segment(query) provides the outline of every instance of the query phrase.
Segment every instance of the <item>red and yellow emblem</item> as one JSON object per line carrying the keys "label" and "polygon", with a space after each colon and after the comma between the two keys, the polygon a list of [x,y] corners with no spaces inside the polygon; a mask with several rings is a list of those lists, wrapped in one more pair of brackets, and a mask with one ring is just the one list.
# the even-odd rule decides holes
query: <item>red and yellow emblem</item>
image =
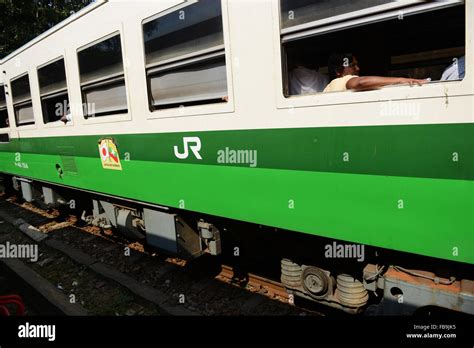
{"label": "red and yellow emblem", "polygon": [[122,170],[122,168],[117,147],[113,140],[109,138],[106,138],[99,141],[99,149],[102,165],[104,169]]}

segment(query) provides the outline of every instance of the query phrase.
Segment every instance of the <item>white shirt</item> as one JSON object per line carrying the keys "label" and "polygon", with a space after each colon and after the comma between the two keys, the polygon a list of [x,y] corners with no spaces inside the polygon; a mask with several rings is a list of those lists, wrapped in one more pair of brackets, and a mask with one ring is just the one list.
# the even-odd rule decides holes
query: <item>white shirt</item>
{"label": "white shirt", "polygon": [[290,95],[311,94],[315,93],[322,92],[328,83],[329,81],[325,75],[321,74],[314,70],[309,69],[304,67],[297,67],[290,72],[289,88],[290,86]]}

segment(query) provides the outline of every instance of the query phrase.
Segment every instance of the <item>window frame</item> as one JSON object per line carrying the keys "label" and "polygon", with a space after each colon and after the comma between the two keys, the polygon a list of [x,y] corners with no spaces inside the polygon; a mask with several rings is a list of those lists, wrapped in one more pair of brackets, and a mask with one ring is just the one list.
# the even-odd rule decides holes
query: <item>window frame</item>
{"label": "window frame", "polygon": [[[5,108],[7,112],[7,116],[9,124],[9,126],[8,127],[0,128],[0,135],[4,135],[7,137],[8,141],[2,141],[1,136],[0,139],[0,145],[3,144],[7,144],[10,142],[11,138],[11,131],[12,127],[10,118],[10,114],[8,104],[8,99],[6,93],[5,96]],[[4,94],[8,87],[6,83],[1,80],[0,81],[0,85],[4,87]]]}
{"label": "window frame", "polygon": [[69,104],[71,104],[71,88],[69,83],[67,62],[66,57],[66,53],[64,52],[60,55],[55,57],[40,65],[36,67],[36,72],[38,79],[38,83],[39,103],[41,112],[41,116],[42,126],[45,128],[71,127],[74,126],[74,117],[72,117],[72,120],[66,123],[66,124],[58,120],[58,121],[51,122],[45,123],[43,115],[43,106],[41,94],[41,88],[39,80],[39,76],[38,71],[42,68],[59,60],[62,59],[64,60],[65,75],[66,83],[66,89],[68,96]]}
{"label": "window frame", "polygon": [[[144,75],[145,87],[144,98],[140,101],[146,105],[147,114],[146,118],[150,120],[168,118],[196,116],[210,114],[220,114],[231,113],[235,112],[234,103],[233,78],[232,69],[229,23],[228,6],[227,1],[221,0],[222,23],[224,44],[219,46],[223,46],[225,62],[226,72],[227,94],[228,98],[228,102],[191,105],[183,107],[175,107],[152,110],[150,110],[149,99],[149,82],[147,74],[147,69],[145,49],[145,41],[143,25],[156,19],[189,6],[199,1],[195,0],[182,0],[181,2],[160,12],[154,14],[141,20],[140,25],[140,36],[143,58],[143,63],[142,70]],[[187,54],[179,57],[180,62],[177,62],[176,66],[180,66],[184,62],[188,62],[194,60],[197,56],[204,55],[211,55],[219,51],[214,47]],[[160,63],[168,68],[175,65],[170,63],[177,59],[169,59]]]}
{"label": "window frame", "polygon": [[[9,92],[11,100],[13,113],[13,119],[15,128],[19,130],[33,130],[37,128],[38,121],[35,112],[35,106],[34,99],[32,91],[32,86],[33,84],[31,80],[31,75],[29,70],[24,72],[13,77],[9,79]],[[26,104],[27,99],[24,100],[18,103],[15,103],[14,100],[12,84],[15,81],[25,76],[28,76],[29,90],[30,96],[29,103],[31,103],[31,107],[33,112],[33,118],[34,122],[33,124],[19,125],[17,124],[17,120],[15,107],[19,104]]]}
{"label": "window frame", "polygon": [[[95,39],[77,47],[75,51],[75,55],[78,81],[78,91],[80,98],[81,108],[77,108],[76,112],[72,117],[80,117],[80,125],[93,125],[97,124],[119,122],[132,120],[132,107],[129,89],[129,80],[127,70],[126,46],[125,44],[123,23],[122,23],[111,29],[109,28],[95,35],[94,34]],[[125,113],[106,115],[98,117],[91,117],[85,118],[84,116],[83,107],[84,103],[82,91],[80,70],[78,53],[83,50],[93,46],[101,42],[117,35],[119,35],[120,39],[122,54],[123,73],[125,85],[127,105],[127,112]]]}
{"label": "window frame", "polygon": [[[472,64],[466,63],[466,74],[463,80],[451,81],[436,81],[426,84],[421,87],[416,86],[412,87],[405,85],[387,86],[377,90],[360,92],[348,91],[295,96],[284,96],[285,77],[282,72],[285,63],[282,49],[283,43],[281,31],[280,10],[280,1],[275,1],[273,8],[273,33],[275,63],[274,72],[277,82],[274,87],[277,109],[291,109],[303,107],[312,107],[379,102],[412,100],[426,98],[438,98],[445,97],[449,86],[449,96],[459,96],[473,94],[474,86]],[[466,11],[465,20],[465,54],[467,62],[473,62],[473,46],[470,42],[473,34],[467,29],[474,24],[469,16],[474,14],[474,6],[464,1]],[[390,10],[385,13],[376,13],[365,18],[357,18],[348,20],[349,23],[360,25],[359,22],[373,23],[376,15],[386,18],[397,16],[400,10],[398,8]],[[335,30],[348,29],[354,26],[344,22],[335,24],[339,27],[329,28],[327,26],[314,29],[320,31],[316,34],[328,33]],[[421,4],[405,10],[403,15],[415,15],[423,11],[427,4]],[[455,0],[451,0],[439,6],[446,7],[455,2]],[[299,37],[301,39],[311,35],[307,34]]]}
{"label": "window frame", "polygon": [[10,122],[10,113],[8,109],[8,100],[6,92],[7,86],[3,81],[0,81],[0,87],[3,87],[4,91],[5,103],[5,110],[7,113],[7,117],[9,125],[8,127],[4,127],[0,128],[0,133],[9,132],[12,126]]}

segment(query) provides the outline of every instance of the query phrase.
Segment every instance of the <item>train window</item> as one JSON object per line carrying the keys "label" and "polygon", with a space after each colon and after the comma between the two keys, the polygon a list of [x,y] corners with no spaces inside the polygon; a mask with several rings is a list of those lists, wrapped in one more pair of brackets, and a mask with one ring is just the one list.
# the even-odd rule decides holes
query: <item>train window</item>
{"label": "train window", "polygon": [[2,84],[0,87],[0,128],[5,128],[9,127],[9,123],[7,107],[6,103],[5,88]]}
{"label": "train window", "polygon": [[183,105],[193,105],[214,103],[227,101],[227,83],[221,0],[200,0],[165,15],[144,22],[143,28],[149,103],[151,110],[175,107]]}
{"label": "train window", "polygon": [[32,103],[31,96],[29,80],[29,75],[27,74],[21,77],[17,78],[11,82],[12,93],[13,103],[15,118],[16,125],[19,126],[30,125],[35,123]]}
{"label": "train window", "polygon": [[92,45],[78,52],[82,96],[84,105],[84,118],[97,117],[128,112],[126,89],[123,62],[120,34],[115,35]]}
{"label": "train window", "polygon": [[[394,84],[405,84],[409,78],[435,82],[454,80],[461,80],[464,76],[465,34],[465,10],[464,1],[442,1],[424,2],[402,1],[347,1],[337,0],[329,7],[326,1],[312,0],[296,1],[280,0],[281,20],[281,37],[283,57],[282,67],[284,79],[283,92],[287,96],[333,91],[334,84],[328,87],[328,83],[339,77],[347,75],[383,77],[385,82],[376,88]],[[343,88],[334,90],[339,91],[345,90],[347,86],[345,81]],[[360,14],[354,18],[349,11]],[[338,60],[342,61],[338,66],[334,62]],[[432,23],[443,23],[433,27]]]}
{"label": "train window", "polygon": [[40,91],[42,110],[44,123],[59,121],[61,117],[69,113],[69,101],[66,81],[66,77],[64,59],[61,58],[45,66],[38,69],[38,76]]}

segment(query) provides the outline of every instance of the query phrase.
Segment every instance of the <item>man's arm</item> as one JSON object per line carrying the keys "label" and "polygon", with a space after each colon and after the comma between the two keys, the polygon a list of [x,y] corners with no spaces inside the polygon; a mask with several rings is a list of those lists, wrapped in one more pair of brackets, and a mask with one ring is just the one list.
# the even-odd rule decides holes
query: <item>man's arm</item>
{"label": "man's arm", "polygon": [[368,76],[363,77],[355,77],[348,80],[345,88],[358,91],[363,91],[376,89],[387,85],[398,84],[408,84],[411,86],[416,84],[421,86],[421,85],[429,81],[428,80],[414,79],[410,78],[392,77]]}

